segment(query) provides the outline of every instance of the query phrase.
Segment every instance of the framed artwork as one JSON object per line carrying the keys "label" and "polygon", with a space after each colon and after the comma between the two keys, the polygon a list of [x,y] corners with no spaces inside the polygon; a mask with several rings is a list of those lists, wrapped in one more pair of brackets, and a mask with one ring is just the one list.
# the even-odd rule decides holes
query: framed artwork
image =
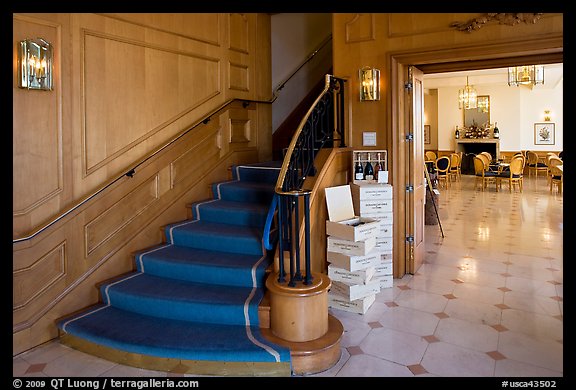
{"label": "framed artwork", "polygon": [[555,145],[555,123],[547,122],[543,123],[534,123],[534,133],[535,145]]}
{"label": "framed artwork", "polygon": [[424,142],[425,144],[429,144],[431,143],[430,138],[430,125],[424,125]]}

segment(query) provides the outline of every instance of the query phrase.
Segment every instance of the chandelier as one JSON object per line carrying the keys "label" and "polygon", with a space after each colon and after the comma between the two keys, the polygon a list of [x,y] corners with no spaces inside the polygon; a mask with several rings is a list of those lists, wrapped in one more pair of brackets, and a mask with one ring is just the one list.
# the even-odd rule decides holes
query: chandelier
{"label": "chandelier", "polygon": [[468,77],[467,75],[466,85],[463,90],[459,90],[459,108],[469,109],[473,109],[477,108],[478,103],[477,97],[477,93],[473,86],[468,85]]}
{"label": "chandelier", "polygon": [[544,83],[544,65],[531,65],[527,66],[508,67],[508,86],[517,86],[524,85],[532,87],[533,85],[542,84]]}

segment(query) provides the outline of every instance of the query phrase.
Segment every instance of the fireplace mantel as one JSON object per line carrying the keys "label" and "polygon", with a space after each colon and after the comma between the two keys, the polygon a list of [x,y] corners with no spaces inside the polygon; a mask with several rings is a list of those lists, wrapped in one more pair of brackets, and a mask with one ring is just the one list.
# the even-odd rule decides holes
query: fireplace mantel
{"label": "fireplace mantel", "polygon": [[[493,158],[495,159],[499,158],[500,154],[500,145],[499,147],[500,140],[491,138],[465,138],[456,140],[456,152],[473,153],[477,154],[483,151],[486,151],[492,154]],[[475,145],[469,148],[468,145]]]}

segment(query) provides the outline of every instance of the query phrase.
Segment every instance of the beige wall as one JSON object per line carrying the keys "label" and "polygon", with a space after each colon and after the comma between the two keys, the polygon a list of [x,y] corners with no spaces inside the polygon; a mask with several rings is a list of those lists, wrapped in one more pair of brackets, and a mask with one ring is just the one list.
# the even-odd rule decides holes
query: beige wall
{"label": "beige wall", "polygon": [[55,319],[98,302],[97,283],[133,269],[133,253],[163,241],[161,226],[187,218],[186,203],[210,198],[211,183],[229,179],[229,167],[234,164],[271,159],[271,105],[252,103],[244,108],[240,101],[215,113],[207,124],[202,124],[138,168],[133,178],[122,177],[135,163],[233,98],[267,100],[271,94],[270,16],[263,14],[13,14],[14,78],[17,70],[16,47],[19,40],[40,36],[54,45],[54,91],[37,91],[13,88],[13,238],[21,238],[116,177],[122,178],[107,190],[33,238],[13,243],[13,352],[19,353],[57,336]]}

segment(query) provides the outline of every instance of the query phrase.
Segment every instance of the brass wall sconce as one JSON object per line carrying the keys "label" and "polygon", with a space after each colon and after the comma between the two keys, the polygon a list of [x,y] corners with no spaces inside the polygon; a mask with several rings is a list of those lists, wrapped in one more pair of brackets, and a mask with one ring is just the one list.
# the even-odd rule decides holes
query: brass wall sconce
{"label": "brass wall sconce", "polygon": [[380,71],[377,69],[368,67],[364,67],[359,70],[360,88],[360,101],[375,101],[380,100]]}
{"label": "brass wall sconce", "polygon": [[545,110],[544,113],[544,121],[548,122],[551,121],[551,117],[550,110]]}
{"label": "brass wall sconce", "polygon": [[18,81],[17,83],[19,88],[39,90],[52,90],[53,72],[53,54],[52,45],[43,39],[38,38],[36,39],[26,39],[19,42],[18,55]]}

